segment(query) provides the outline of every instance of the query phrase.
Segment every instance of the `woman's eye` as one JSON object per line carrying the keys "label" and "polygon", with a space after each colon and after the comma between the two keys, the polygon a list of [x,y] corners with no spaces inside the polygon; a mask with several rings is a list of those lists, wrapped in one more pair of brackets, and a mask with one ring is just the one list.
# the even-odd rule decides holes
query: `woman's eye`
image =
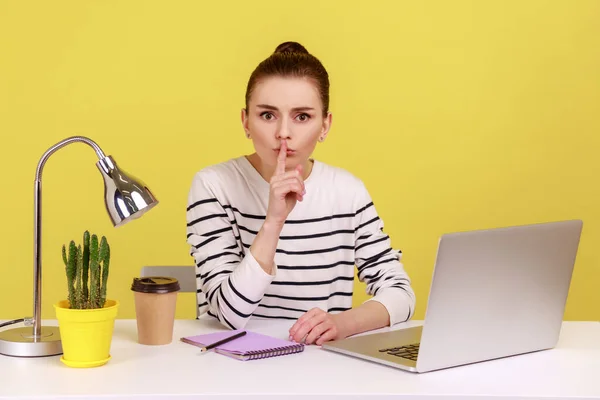
{"label": "woman's eye", "polygon": [[301,114],[297,116],[298,120],[302,122],[308,121],[310,117],[308,114]]}
{"label": "woman's eye", "polygon": [[265,119],[266,120],[270,120],[274,117],[272,113],[268,112],[263,112],[262,114],[261,112],[261,117]]}

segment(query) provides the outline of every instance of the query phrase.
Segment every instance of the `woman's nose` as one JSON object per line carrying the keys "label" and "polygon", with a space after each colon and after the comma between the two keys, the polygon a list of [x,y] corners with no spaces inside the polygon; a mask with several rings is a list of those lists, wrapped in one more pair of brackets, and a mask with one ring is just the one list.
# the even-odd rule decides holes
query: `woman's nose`
{"label": "woman's nose", "polygon": [[282,122],[279,127],[277,131],[277,139],[288,139],[290,136],[290,130],[288,124],[284,122]]}

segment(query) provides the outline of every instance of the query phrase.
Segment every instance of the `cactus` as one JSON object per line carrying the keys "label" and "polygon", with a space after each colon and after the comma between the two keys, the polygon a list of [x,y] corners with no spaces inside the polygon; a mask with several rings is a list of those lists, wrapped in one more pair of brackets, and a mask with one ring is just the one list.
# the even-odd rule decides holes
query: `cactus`
{"label": "cactus", "polygon": [[70,304],[74,304],[75,300],[75,287],[74,285],[76,276],[77,260],[77,249],[73,240],[69,245],[68,258],[66,248],[63,244],[62,253],[63,261],[65,265],[67,279],[68,293],[68,299]]}
{"label": "cactus", "polygon": [[75,305],[73,308],[79,309],[84,308],[83,305],[84,300],[82,286],[83,257],[81,245],[79,245],[77,251],[78,255],[77,260],[76,276],[75,293]]}
{"label": "cactus", "polygon": [[77,309],[85,309],[102,308],[106,301],[107,286],[109,273],[110,255],[110,247],[106,238],[103,236],[98,244],[98,238],[95,234],[90,236],[89,232],[85,230],[83,244],[76,246],[75,241],[70,241],[69,246],[68,257],[66,246],[62,246],[62,257],[65,264],[68,290],[68,297],[70,308]]}
{"label": "cactus", "polygon": [[88,297],[88,283],[89,263],[90,249],[89,251],[90,241],[90,235],[88,231],[85,231],[84,234],[83,261],[82,281],[83,285],[83,297],[87,299]]}
{"label": "cactus", "polygon": [[98,258],[98,239],[96,235],[92,235],[90,242],[90,268],[89,266],[90,283],[89,294],[90,308],[97,308],[97,304],[98,274],[98,269],[100,265]]}
{"label": "cactus", "polygon": [[100,245],[99,256],[102,263],[102,274],[101,278],[100,299],[100,304],[103,306],[106,300],[106,295],[107,283],[109,271],[110,253],[110,249],[107,241],[105,237],[102,237]]}

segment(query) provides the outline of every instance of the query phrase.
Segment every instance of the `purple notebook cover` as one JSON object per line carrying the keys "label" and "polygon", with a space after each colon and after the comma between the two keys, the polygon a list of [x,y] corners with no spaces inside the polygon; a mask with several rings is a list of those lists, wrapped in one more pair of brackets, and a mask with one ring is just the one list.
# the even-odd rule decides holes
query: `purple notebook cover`
{"label": "purple notebook cover", "polygon": [[[251,352],[258,352],[271,351],[278,348],[297,347],[300,344],[290,341],[276,338],[250,331],[246,331],[246,335],[224,344],[216,347],[215,349],[222,350],[236,354],[245,354]],[[206,346],[233,335],[243,330],[230,330],[232,331],[219,332],[208,334],[185,337],[186,339],[203,346]]]}

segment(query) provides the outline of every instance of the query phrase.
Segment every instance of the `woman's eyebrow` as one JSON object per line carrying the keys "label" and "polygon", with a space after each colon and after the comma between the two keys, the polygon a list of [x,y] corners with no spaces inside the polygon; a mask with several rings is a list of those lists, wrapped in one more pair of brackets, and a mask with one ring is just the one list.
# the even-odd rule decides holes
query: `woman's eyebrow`
{"label": "woman's eyebrow", "polygon": [[[313,107],[306,106],[302,106],[300,107],[296,107],[292,108],[292,111],[296,112],[301,111],[314,111]],[[276,107],[268,104],[258,104],[257,107],[259,108],[271,110],[275,111],[279,111],[280,110]]]}
{"label": "woman's eyebrow", "polygon": [[258,104],[257,106],[258,108],[262,108],[271,110],[278,111],[278,108],[274,106],[266,104]]}

